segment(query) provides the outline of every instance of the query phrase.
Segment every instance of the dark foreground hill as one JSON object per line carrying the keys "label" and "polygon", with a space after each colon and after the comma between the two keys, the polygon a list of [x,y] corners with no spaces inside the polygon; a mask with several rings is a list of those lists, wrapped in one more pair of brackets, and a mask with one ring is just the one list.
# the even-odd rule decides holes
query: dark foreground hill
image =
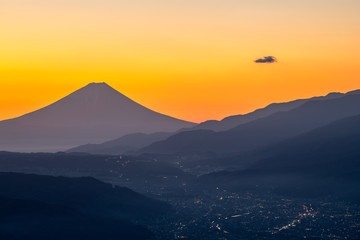
{"label": "dark foreground hill", "polygon": [[34,200],[42,201],[54,204],[62,204],[96,214],[100,214],[106,216],[110,215],[115,217],[132,218],[136,219],[140,217],[149,216],[156,214],[160,214],[169,210],[169,206],[162,202],[148,198],[129,189],[124,187],[120,187],[105,183],[90,177],[71,178],[46,176],[30,174],[10,173],[0,173],[0,192],[2,196],[12,198]]}
{"label": "dark foreground hill", "polygon": [[75,210],[62,205],[58,205],[50,204],[39,201],[6,198],[0,196],[0,209],[1,213],[0,220],[0,238],[8,240],[18,240],[27,239],[32,240],[47,239],[62,240],[69,239],[73,240],[86,239],[91,239],[95,240],[102,239],[111,239],[138,240],[149,239],[153,237],[152,233],[144,227],[135,225],[122,220],[117,220],[84,214]]}
{"label": "dark foreground hill", "polygon": [[169,210],[169,206],[164,203],[145,197],[126,188],[113,186],[88,177],[78,178],[55,177],[15,173],[0,173],[0,205],[1,211],[0,238],[5,239],[129,239],[149,239],[153,234],[143,227],[134,225],[131,221],[152,217],[162,214]]}

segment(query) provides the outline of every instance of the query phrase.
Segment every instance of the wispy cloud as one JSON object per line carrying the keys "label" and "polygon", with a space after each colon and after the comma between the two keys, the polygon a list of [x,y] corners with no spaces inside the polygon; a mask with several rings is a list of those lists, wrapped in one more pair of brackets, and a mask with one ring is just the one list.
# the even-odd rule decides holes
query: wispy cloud
{"label": "wispy cloud", "polygon": [[277,61],[277,59],[273,56],[265,56],[265,57],[257,59],[253,62],[257,63],[276,63]]}

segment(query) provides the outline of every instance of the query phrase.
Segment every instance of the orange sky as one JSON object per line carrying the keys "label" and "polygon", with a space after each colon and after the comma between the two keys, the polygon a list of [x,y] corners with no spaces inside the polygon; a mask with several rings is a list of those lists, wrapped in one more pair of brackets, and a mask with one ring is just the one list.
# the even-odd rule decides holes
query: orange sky
{"label": "orange sky", "polygon": [[[0,0],[0,119],[11,118],[45,106],[90,82],[105,82],[134,100],[156,111],[176,117],[198,122],[210,119],[220,119],[229,115],[245,113],[273,102],[279,102],[325,94],[332,91],[343,92],[360,88],[360,0],[272,0],[131,0],[61,0]],[[275,64],[255,64],[252,60],[269,55],[277,57],[279,62]]]}

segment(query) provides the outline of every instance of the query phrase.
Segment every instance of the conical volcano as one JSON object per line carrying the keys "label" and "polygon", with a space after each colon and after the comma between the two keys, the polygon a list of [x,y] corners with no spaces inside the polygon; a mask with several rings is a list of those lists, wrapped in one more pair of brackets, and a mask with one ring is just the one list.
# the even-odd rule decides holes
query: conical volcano
{"label": "conical volcano", "polygon": [[61,151],[75,145],[91,142],[99,142],[118,137],[122,135],[136,132],[149,133],[164,131],[175,131],[181,128],[188,127],[194,125],[193,123],[173,118],[153,111],[131,100],[105,83],[91,83],[48,106],[38,110],[13,119],[6,120],[0,122],[0,150],[15,151]]}

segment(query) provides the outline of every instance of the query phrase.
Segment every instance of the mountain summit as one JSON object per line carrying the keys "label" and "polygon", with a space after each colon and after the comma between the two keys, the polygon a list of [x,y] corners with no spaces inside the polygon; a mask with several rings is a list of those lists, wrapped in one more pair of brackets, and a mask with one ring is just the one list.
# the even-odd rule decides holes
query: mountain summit
{"label": "mountain summit", "polygon": [[13,119],[5,120],[0,122],[0,150],[21,151],[60,151],[75,145],[91,142],[100,142],[121,136],[121,135],[138,132],[147,133],[151,133],[161,131],[175,131],[181,128],[194,126],[193,123],[173,118],[153,111],[131,100],[105,83],[91,83],[48,106],[38,110]]}

